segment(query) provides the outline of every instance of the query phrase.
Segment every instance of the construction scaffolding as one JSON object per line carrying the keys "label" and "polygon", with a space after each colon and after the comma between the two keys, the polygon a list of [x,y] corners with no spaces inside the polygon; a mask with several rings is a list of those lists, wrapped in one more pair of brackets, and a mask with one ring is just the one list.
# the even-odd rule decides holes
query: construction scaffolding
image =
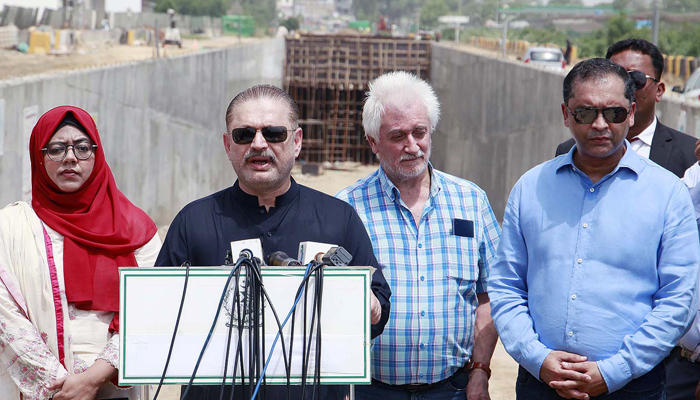
{"label": "construction scaffolding", "polygon": [[286,39],[286,57],[284,75],[284,87],[300,107],[300,124],[304,132],[304,138],[300,159],[310,162],[356,161],[365,164],[375,163],[376,159],[364,137],[362,125],[362,108],[368,83],[373,79],[387,72],[401,70],[411,72],[428,81],[430,74],[430,42],[405,38],[307,34]]}

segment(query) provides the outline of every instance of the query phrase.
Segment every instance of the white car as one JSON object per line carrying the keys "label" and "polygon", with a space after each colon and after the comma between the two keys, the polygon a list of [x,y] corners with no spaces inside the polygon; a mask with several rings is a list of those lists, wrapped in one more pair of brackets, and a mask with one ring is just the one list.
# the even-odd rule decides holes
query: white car
{"label": "white car", "polygon": [[679,86],[673,87],[672,91],[679,93],[684,97],[693,99],[700,100],[700,68],[696,68],[686,82],[683,88]]}
{"label": "white car", "polygon": [[563,53],[560,49],[548,47],[530,47],[525,53],[522,59],[523,63],[561,70],[565,68],[566,64]]}

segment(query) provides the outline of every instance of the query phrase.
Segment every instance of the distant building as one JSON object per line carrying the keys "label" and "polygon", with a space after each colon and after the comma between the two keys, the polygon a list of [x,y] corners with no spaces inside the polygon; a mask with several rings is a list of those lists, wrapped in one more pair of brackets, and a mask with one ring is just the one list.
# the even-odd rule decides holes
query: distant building
{"label": "distant building", "polygon": [[294,16],[294,0],[277,0],[276,2],[276,6],[278,13],[282,13],[286,19],[287,18]]}
{"label": "distant building", "polygon": [[46,8],[55,9],[59,8],[62,3],[62,0],[0,0],[0,10],[5,6],[13,6],[31,8]]}
{"label": "distant building", "polygon": [[294,0],[294,7],[295,15],[303,15],[304,19],[317,20],[330,17],[336,12],[335,1],[333,0]]}
{"label": "distant building", "polygon": [[353,2],[351,1],[353,0],[336,0],[335,3],[336,12],[341,15],[354,15],[352,7]]}
{"label": "distant building", "polygon": [[141,0],[141,6],[142,12],[152,12],[155,10],[156,2],[155,0]]}
{"label": "distant building", "polygon": [[85,0],[86,9],[89,10],[95,10],[97,18],[98,18],[98,22],[105,17],[105,11],[106,13],[105,5],[105,1],[107,0]]}

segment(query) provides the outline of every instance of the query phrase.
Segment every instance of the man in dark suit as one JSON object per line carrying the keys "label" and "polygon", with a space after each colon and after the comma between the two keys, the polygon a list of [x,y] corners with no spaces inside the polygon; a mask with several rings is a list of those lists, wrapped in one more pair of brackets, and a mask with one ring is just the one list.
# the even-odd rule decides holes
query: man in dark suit
{"label": "man in dark suit", "polygon": [[[662,54],[654,44],[642,39],[627,39],[618,42],[609,47],[605,57],[628,70],[635,84],[635,99],[637,106],[635,113],[635,124],[629,130],[627,137],[632,149],[641,156],[648,158],[675,174],[680,178],[691,165],[698,160],[694,157],[695,138],[670,128],[660,123],[655,115],[655,104],[660,101],[665,91],[665,83],[661,81],[664,65]],[[556,150],[557,156],[568,152],[574,146],[574,139],[569,139],[558,146]]]}

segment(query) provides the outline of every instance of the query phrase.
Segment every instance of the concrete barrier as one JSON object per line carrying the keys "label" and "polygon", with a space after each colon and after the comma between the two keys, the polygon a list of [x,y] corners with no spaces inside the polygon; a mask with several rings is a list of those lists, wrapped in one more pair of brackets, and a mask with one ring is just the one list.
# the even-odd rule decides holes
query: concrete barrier
{"label": "concrete barrier", "polygon": [[0,207],[22,198],[30,178],[28,172],[28,136],[34,126],[24,121],[35,121],[38,116],[56,106],[66,104],[78,106],[90,112],[97,121],[107,159],[120,189],[136,204],[142,208],[160,225],[169,224],[176,213],[188,202],[231,185],[236,178],[222,147],[222,134],[225,130],[224,113],[233,96],[251,85],[264,82],[281,85],[284,48],[284,40],[266,40],[231,48],[206,51],[190,55],[84,70],[57,75],[43,76],[0,82],[0,107],[4,106],[4,120],[0,126]]}
{"label": "concrete barrier", "polygon": [[[502,219],[507,198],[515,182],[529,169],[554,157],[557,145],[571,136],[564,124],[561,112],[563,73],[552,72],[512,61],[470,53],[441,44],[432,44],[431,80],[442,105],[442,117],[433,139],[433,163],[437,168],[472,181],[486,191],[498,218]],[[667,95],[657,108],[658,115],[662,123],[700,138],[700,104],[696,102],[685,102]]]}

